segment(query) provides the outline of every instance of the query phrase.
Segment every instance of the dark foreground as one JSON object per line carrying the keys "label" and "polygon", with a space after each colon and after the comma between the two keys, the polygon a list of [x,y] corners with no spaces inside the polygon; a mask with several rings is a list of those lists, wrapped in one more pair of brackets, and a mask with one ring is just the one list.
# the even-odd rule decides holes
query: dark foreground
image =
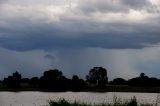
{"label": "dark foreground", "polygon": [[66,99],[61,99],[58,101],[51,101],[53,100],[49,101],[49,106],[154,106],[154,104],[138,104],[136,98],[134,97],[128,101],[126,101],[122,102],[121,100],[116,97],[113,98],[113,103],[106,103],[92,104],[88,104],[76,102],[76,101],[72,103],[65,100]]}
{"label": "dark foreground", "polygon": [[77,92],[135,92],[150,93],[160,93],[160,87],[133,87],[126,85],[107,85],[104,87],[88,87],[81,89],[72,89],[58,90],[52,89],[54,90],[50,89],[34,88],[29,87],[13,88],[0,88],[0,91],[11,91],[15,92],[26,91],[36,91],[51,92],[64,92],[68,91]]}

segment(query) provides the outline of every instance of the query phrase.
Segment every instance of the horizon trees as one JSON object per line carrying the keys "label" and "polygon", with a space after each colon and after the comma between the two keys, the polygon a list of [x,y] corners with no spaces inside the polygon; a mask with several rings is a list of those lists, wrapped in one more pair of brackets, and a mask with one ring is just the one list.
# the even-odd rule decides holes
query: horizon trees
{"label": "horizon trees", "polygon": [[60,90],[66,88],[66,86],[65,88],[66,84],[67,78],[64,77],[62,72],[57,69],[52,69],[47,71],[46,71],[42,74],[44,75],[40,77],[40,84],[39,84],[41,88],[46,88],[52,90]]}
{"label": "horizon trees", "polygon": [[71,87],[74,91],[78,91],[87,87],[87,83],[82,79],[80,79],[77,75],[73,75],[72,78],[71,83]]}
{"label": "horizon trees", "polygon": [[107,70],[105,68],[101,67],[96,67],[92,68],[89,72],[90,73],[86,76],[87,82],[88,82],[92,84],[94,84],[98,86],[103,86],[108,83]]}
{"label": "horizon trees", "polygon": [[125,79],[121,78],[117,78],[113,79],[110,83],[110,84],[119,85],[126,85],[127,83],[127,81]]}
{"label": "horizon trees", "polygon": [[22,75],[18,72],[17,71],[15,72],[10,76],[9,76],[2,81],[0,83],[0,88],[6,88],[16,89],[23,88],[21,89],[27,88],[43,90],[56,91],[65,91],[69,90],[74,91],[79,91],[88,88],[96,87],[99,88],[103,88],[107,87],[107,83],[109,85],[121,85],[144,87],[160,87],[160,79],[152,77],[148,77],[145,73],[139,73],[141,74],[137,77],[126,80],[122,78],[116,78],[111,81],[108,83],[107,69],[106,69],[102,67],[92,67],[94,68],[90,69],[88,75],[86,76],[86,80],[79,78],[79,76],[77,75],[73,75],[71,79],[65,77],[61,71],[57,69],[52,69],[45,71],[41,77],[23,78],[22,79]]}
{"label": "horizon trees", "polygon": [[21,73],[20,75],[18,71],[16,71],[16,72],[11,75],[13,76],[8,76],[8,78],[4,78],[3,82],[7,87],[14,88],[19,88],[20,87],[21,77],[22,79]]}
{"label": "horizon trees", "polygon": [[159,86],[160,88],[160,79],[155,78],[151,77],[151,78],[145,75],[145,73],[140,73],[139,77],[133,78],[128,80],[128,82],[127,82],[129,86],[134,86],[147,87],[151,86],[154,87]]}

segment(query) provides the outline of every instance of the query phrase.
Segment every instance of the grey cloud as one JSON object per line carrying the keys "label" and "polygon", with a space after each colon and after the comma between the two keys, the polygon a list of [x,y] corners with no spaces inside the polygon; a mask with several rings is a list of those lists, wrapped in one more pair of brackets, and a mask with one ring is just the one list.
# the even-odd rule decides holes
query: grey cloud
{"label": "grey cloud", "polygon": [[97,0],[91,1],[87,0],[86,2],[81,1],[79,7],[79,9],[83,11],[83,12],[87,14],[87,13],[99,11],[97,12],[101,11],[99,12],[128,12],[128,9],[127,9],[121,5],[117,4],[119,3],[114,3],[113,1],[109,0],[108,1],[104,0],[100,1],[95,1]]}
{"label": "grey cloud", "polygon": [[[66,13],[58,17],[59,21],[45,22],[49,20],[31,20],[32,16],[34,13],[28,14],[27,13],[26,17],[20,15],[21,12],[14,17],[9,17],[4,14],[0,19],[0,34],[0,46],[4,48],[15,50],[32,50],[36,49],[51,50],[62,48],[66,49],[67,48],[82,48],[93,47],[121,49],[122,48],[126,49],[127,48],[141,48],[145,47],[149,45],[154,45],[160,42],[160,38],[159,36],[160,32],[159,29],[160,25],[158,24],[159,20],[159,15],[154,18],[150,18],[147,20],[138,23],[134,23],[127,20],[125,21],[119,21],[113,22],[115,21],[110,20],[110,22],[99,22],[99,20],[93,19],[91,15],[79,14],[76,17],[72,14],[67,15]],[[149,7],[150,3],[146,0],[142,2],[142,1],[133,0],[125,1],[127,0],[111,2],[110,0],[106,1],[107,0],[98,1],[94,0],[94,2],[90,1],[85,1],[87,2],[82,1],[78,2],[80,7],[79,9],[89,8],[93,8],[98,9],[95,11],[108,10],[112,12],[112,9],[115,9],[117,12],[122,10],[118,8],[126,9],[131,8]],[[10,1],[5,3],[11,4],[15,2],[20,4],[24,3],[17,0],[15,1]],[[29,0],[28,3],[34,6],[35,2]],[[0,12],[1,13],[5,13],[7,10]],[[91,6],[88,6],[89,2],[91,2]],[[40,1],[41,6],[43,1]],[[104,6],[108,4],[110,6]],[[112,8],[110,10],[106,8]],[[80,19],[84,16],[85,18]],[[50,0],[46,2],[51,2]],[[132,5],[131,7],[128,5]]]}
{"label": "grey cloud", "polygon": [[148,0],[123,0],[120,2],[123,2],[121,3],[125,5],[129,7],[127,8],[139,9],[143,9],[145,6],[146,8],[152,6],[151,2]]}
{"label": "grey cloud", "polygon": [[0,0],[0,2],[2,2],[7,4],[18,5],[16,4],[24,6],[31,5],[41,4],[45,5],[49,5],[53,3],[55,4],[59,4],[64,0],[53,0],[55,1],[51,0],[45,0],[47,1],[41,0],[33,0],[35,1],[29,0],[25,1],[23,0]]}
{"label": "grey cloud", "polygon": [[144,1],[136,0],[122,0],[122,4],[123,4],[127,7],[131,9],[139,10],[143,10],[148,12],[149,13],[159,13],[160,11],[159,6],[152,4],[150,0],[142,0]]}
{"label": "grey cloud", "polygon": [[[127,48],[142,48],[149,45],[149,44],[153,45],[159,42],[160,42],[160,38],[159,36],[160,32],[158,28],[160,26],[149,24],[134,24],[114,23],[100,24],[98,23],[94,24],[88,21],[89,22],[83,22],[83,20],[78,23],[70,20],[70,22],[68,19],[68,23],[62,22],[60,23],[64,25],[62,27],[57,25],[58,24],[51,25],[53,24],[34,24],[28,23],[30,24],[24,23],[16,23],[17,27],[5,28],[1,25],[0,32],[1,40],[0,45],[1,47],[10,49],[15,50],[30,50],[39,49],[48,50],[52,50],[60,48],[82,48],[91,47],[112,48],[116,49]],[[103,31],[102,29],[98,29],[98,26],[103,26]]]}
{"label": "grey cloud", "polygon": [[[95,0],[91,1],[87,0],[85,1],[80,1],[79,9],[83,11],[84,13],[89,14],[87,13],[100,12],[105,12],[103,13],[108,12],[110,13],[115,12],[125,13],[129,12],[130,9],[139,10],[151,10],[150,8],[152,8],[153,9],[154,6],[153,6],[149,0],[117,0],[119,1],[115,0],[103,0],[99,1]],[[154,10],[155,9],[156,9],[155,7]]]}
{"label": "grey cloud", "polygon": [[8,0],[0,0],[0,3],[6,2]]}
{"label": "grey cloud", "polygon": [[55,60],[55,57],[53,55],[47,54],[43,57],[53,60]]}

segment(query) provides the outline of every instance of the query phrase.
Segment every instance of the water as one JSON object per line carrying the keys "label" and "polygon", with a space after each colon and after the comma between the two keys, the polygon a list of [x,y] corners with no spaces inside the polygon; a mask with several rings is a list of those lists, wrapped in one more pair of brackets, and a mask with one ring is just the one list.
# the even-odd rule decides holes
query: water
{"label": "water", "polygon": [[76,100],[77,101],[87,103],[97,103],[112,102],[114,94],[117,97],[122,99],[123,100],[127,100],[133,97],[134,96],[136,97],[138,102],[141,103],[151,103],[155,104],[157,99],[157,93],[122,93],[118,92],[116,93],[112,92],[104,93],[98,93],[80,92],[64,92],[60,93],[42,92],[6,92],[0,92],[0,106],[43,106],[48,104],[48,100],[56,100],[60,98],[64,98],[72,102]]}

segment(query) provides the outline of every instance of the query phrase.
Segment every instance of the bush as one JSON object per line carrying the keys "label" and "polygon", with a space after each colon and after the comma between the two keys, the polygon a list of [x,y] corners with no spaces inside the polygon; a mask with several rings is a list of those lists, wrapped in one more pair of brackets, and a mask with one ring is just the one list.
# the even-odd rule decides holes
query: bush
{"label": "bush", "polygon": [[117,98],[115,95],[113,98],[113,103],[107,103],[93,104],[95,105],[91,104],[88,104],[76,102],[76,101],[72,103],[67,101],[68,100],[62,99],[57,100],[59,101],[50,100],[49,102],[49,106],[154,106],[151,104],[142,104],[138,105],[136,97],[134,97],[130,100],[128,101],[122,102],[120,98]]}
{"label": "bush", "polygon": [[51,101],[53,100],[49,101],[49,106],[91,106],[83,103],[79,103],[75,101],[74,103],[71,103],[65,100],[65,99],[61,99],[57,101]]}

